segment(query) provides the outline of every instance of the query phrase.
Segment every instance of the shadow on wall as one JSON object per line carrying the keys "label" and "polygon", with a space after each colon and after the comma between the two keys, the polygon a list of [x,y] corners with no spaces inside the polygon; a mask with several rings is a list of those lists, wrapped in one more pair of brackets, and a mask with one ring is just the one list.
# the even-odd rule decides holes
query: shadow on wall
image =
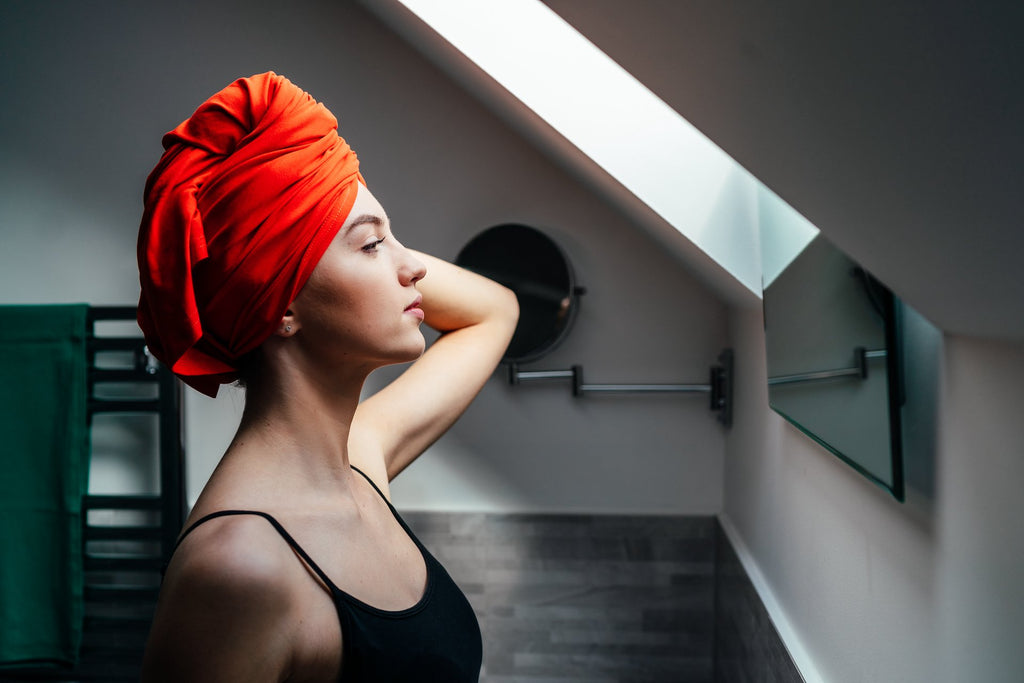
{"label": "shadow on wall", "polygon": [[921,499],[933,502],[936,492],[936,455],[937,447],[940,371],[943,355],[943,335],[937,328],[909,306],[901,306],[900,311],[900,322],[904,339],[903,363],[906,397],[902,415],[904,474],[909,500]]}

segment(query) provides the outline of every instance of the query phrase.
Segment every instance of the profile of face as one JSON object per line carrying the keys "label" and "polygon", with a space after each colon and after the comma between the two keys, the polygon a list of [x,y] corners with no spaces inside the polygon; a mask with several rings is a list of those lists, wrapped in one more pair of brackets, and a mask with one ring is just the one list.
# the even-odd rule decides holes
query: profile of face
{"label": "profile of face", "polygon": [[423,353],[425,342],[419,327],[424,317],[416,284],[427,273],[424,264],[392,234],[389,220],[383,208],[369,190],[360,184],[355,202],[347,218],[289,310],[292,341],[318,363],[341,363],[370,370],[383,365],[414,360]]}

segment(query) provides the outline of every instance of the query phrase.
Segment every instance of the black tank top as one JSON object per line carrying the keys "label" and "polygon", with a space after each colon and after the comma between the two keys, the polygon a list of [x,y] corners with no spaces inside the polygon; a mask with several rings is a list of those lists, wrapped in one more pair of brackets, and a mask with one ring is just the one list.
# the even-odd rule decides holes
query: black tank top
{"label": "black tank top", "polygon": [[478,683],[482,657],[482,639],[477,619],[467,599],[442,566],[425,548],[372,480],[360,470],[352,467],[367,480],[388,506],[395,518],[421,552],[426,566],[426,588],[420,601],[408,609],[397,611],[381,610],[365,603],[338,588],[275,518],[265,512],[246,510],[223,510],[206,515],[189,527],[179,539],[178,544],[199,525],[214,518],[231,515],[255,515],[265,518],[329,588],[340,620],[343,645],[341,683],[381,682],[454,683]]}

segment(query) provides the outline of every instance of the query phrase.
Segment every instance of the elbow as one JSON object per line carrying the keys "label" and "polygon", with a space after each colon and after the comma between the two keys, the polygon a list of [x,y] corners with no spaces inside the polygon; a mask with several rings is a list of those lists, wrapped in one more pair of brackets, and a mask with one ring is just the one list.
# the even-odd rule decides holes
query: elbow
{"label": "elbow", "polygon": [[507,312],[514,322],[518,321],[520,312],[520,308],[517,295],[510,288],[502,287],[505,291],[507,302]]}
{"label": "elbow", "polygon": [[509,336],[510,338],[518,323],[520,312],[520,308],[518,299],[515,293],[507,287],[501,286],[501,290],[500,304],[498,308],[503,319],[510,329]]}

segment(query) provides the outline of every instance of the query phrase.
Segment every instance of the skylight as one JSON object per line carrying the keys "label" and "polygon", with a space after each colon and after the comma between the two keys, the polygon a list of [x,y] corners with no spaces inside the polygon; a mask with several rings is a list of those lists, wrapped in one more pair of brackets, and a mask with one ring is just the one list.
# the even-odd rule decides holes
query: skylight
{"label": "skylight", "polygon": [[737,183],[748,186],[750,200],[764,206],[763,193],[771,195],[767,203],[777,210],[776,201],[796,216],[788,230],[791,246],[778,256],[785,262],[790,248],[796,248],[793,258],[818,231],[785,205],[699,131],[539,0],[398,0],[714,260],[759,297],[761,290],[761,267],[756,222],[723,219],[722,202],[735,201]]}

